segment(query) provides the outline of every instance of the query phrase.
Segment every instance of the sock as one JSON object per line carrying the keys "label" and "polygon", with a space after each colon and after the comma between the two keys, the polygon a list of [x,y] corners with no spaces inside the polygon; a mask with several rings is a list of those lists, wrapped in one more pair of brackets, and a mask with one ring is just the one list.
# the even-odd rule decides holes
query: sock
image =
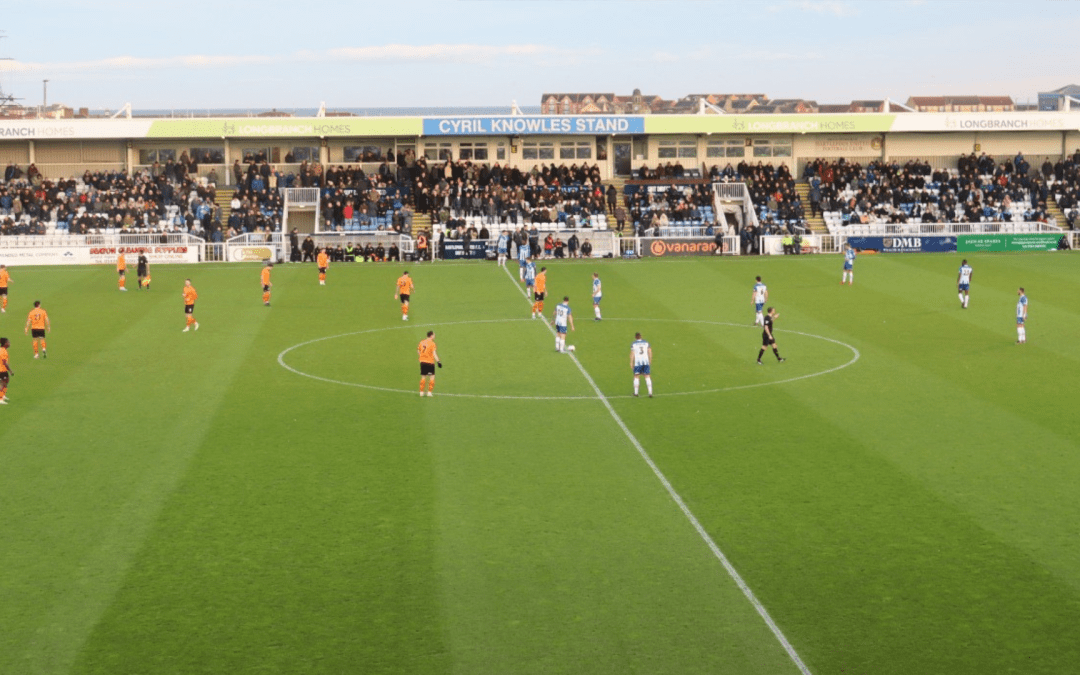
{"label": "sock", "polygon": [[1026,341],[1026,329],[1023,327],[1019,327],[1018,330],[1018,339],[1022,342]]}
{"label": "sock", "polygon": [[537,314],[542,315],[544,306],[544,301],[540,301],[536,303],[537,305]]}
{"label": "sock", "polygon": [[424,392],[424,388],[425,382],[424,378],[421,378],[420,383],[419,389],[422,394]]}
{"label": "sock", "polygon": [[763,346],[759,351],[759,352],[757,359],[759,363],[765,351],[765,349]]}
{"label": "sock", "polygon": [[961,303],[964,304],[965,300],[963,293],[959,293],[958,296]]}
{"label": "sock", "polygon": [[406,303],[402,304],[402,314],[407,317],[408,311],[408,305],[409,304]]}
{"label": "sock", "polygon": [[429,381],[428,391],[431,392],[433,391],[435,384],[435,378],[431,377]]}
{"label": "sock", "polygon": [[852,283],[853,285],[853,280],[854,276],[852,271],[849,275],[849,283]]}
{"label": "sock", "polygon": [[263,295],[263,301],[264,303],[268,303],[270,299],[270,293],[268,292],[264,292]]}
{"label": "sock", "polygon": [[963,306],[966,308],[968,306],[969,298],[971,296],[965,295],[963,302]]}
{"label": "sock", "polygon": [[40,342],[41,342],[41,349],[43,353],[46,349],[46,341],[43,337]]}
{"label": "sock", "polygon": [[34,340],[32,344],[33,344],[33,351],[36,356],[38,353],[38,340]]}
{"label": "sock", "polygon": [[2,308],[6,309],[8,302],[8,297],[5,295],[6,296],[2,296]]}
{"label": "sock", "polygon": [[653,388],[651,378],[650,376],[646,376],[646,383],[648,392],[650,396],[653,394]]}
{"label": "sock", "polygon": [[639,378],[635,377],[633,381],[633,386],[634,396],[638,395],[639,391]]}
{"label": "sock", "polygon": [[755,325],[763,325],[763,316],[762,312],[757,312],[755,318]]}
{"label": "sock", "polygon": [[781,358],[778,352],[777,348],[774,347],[772,350],[778,361],[781,359]]}
{"label": "sock", "polygon": [[193,315],[189,314],[187,317],[186,321],[186,325],[191,326],[194,322],[194,320]]}
{"label": "sock", "polygon": [[560,341],[558,337],[556,337],[555,342],[555,346],[556,350],[559,350],[560,348]]}
{"label": "sock", "polygon": [[596,318],[600,318],[601,317],[600,306],[598,305],[594,305],[594,311]]}
{"label": "sock", "polygon": [[319,278],[320,282],[324,282],[326,278],[326,276],[324,273],[320,273],[319,276]]}
{"label": "sock", "polygon": [[118,288],[124,288],[125,286],[125,278],[121,277],[118,282]]}

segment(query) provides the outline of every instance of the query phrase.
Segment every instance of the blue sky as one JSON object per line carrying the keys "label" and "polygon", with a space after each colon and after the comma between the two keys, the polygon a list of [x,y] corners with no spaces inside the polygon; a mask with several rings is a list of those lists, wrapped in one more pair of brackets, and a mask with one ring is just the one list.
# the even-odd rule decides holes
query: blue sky
{"label": "blue sky", "polygon": [[49,79],[49,102],[115,110],[128,101],[136,108],[314,108],[323,100],[328,107],[500,105],[538,105],[543,92],[588,91],[628,93],[635,88],[670,99],[690,93],[764,93],[773,98],[809,98],[825,104],[886,97],[902,101],[912,94],[1008,94],[1020,102],[1033,101],[1037,92],[1080,82],[1080,60],[1075,57],[1075,39],[1080,33],[1080,0],[1034,0],[1030,2],[802,0],[724,1],[452,0],[433,2],[214,1],[53,0],[9,4],[2,13],[0,55],[14,59],[0,62],[0,87],[32,106],[42,103],[42,79]]}

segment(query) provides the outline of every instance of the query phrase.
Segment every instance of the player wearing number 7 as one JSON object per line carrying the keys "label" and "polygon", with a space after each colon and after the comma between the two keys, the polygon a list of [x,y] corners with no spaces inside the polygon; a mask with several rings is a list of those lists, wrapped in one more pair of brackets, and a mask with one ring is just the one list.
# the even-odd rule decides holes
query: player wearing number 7
{"label": "player wearing number 7", "polygon": [[435,369],[436,365],[441,368],[442,364],[438,357],[436,345],[434,339],[434,331],[428,331],[426,339],[422,340],[419,344],[417,349],[419,358],[421,379],[420,380],[420,397],[424,396],[425,381],[429,381],[428,389],[426,395],[431,398],[435,383]]}

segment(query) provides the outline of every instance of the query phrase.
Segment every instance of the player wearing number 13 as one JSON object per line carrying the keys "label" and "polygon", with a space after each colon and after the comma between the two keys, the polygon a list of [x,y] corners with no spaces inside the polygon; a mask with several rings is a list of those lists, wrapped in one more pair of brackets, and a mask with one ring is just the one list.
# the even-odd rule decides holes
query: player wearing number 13
{"label": "player wearing number 13", "polygon": [[973,272],[972,268],[968,264],[966,258],[959,269],[958,278],[958,294],[962,309],[968,306],[970,284]]}
{"label": "player wearing number 13", "polygon": [[769,297],[767,286],[762,281],[761,277],[757,275],[755,284],[752,290],[752,300],[755,306],[755,325],[764,326],[764,320],[762,310]]}
{"label": "player wearing number 13", "polygon": [[634,376],[633,385],[634,396],[638,398],[640,382],[639,377],[644,375],[647,387],[649,397],[653,398],[653,387],[651,379],[651,368],[652,352],[650,344],[642,338],[641,333],[636,333],[634,341],[631,346],[631,364]]}

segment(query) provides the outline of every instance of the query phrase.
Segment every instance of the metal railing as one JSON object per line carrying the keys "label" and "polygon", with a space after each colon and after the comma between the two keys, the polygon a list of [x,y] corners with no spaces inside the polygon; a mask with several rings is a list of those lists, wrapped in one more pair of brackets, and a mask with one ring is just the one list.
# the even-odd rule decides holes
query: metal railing
{"label": "metal railing", "polygon": [[295,207],[316,206],[319,202],[319,188],[282,188],[286,205],[297,206]]}

